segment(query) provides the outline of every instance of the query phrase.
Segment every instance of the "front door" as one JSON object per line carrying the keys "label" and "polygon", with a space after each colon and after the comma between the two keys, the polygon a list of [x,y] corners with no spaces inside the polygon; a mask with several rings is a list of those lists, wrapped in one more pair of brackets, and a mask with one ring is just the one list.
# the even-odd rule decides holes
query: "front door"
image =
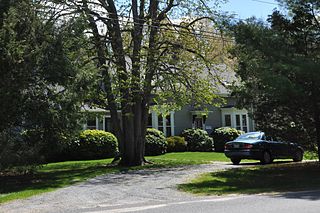
{"label": "front door", "polygon": [[203,129],[203,118],[201,117],[196,117],[194,120],[194,124],[193,124],[195,129]]}

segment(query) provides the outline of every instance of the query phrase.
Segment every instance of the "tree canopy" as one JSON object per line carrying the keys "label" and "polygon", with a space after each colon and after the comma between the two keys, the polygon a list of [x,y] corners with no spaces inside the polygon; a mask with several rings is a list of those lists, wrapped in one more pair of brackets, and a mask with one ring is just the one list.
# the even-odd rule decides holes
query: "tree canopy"
{"label": "tree canopy", "polygon": [[243,83],[235,88],[235,93],[239,98],[239,105],[254,108],[253,115],[259,129],[275,133],[287,140],[293,140],[302,143],[309,147],[313,147],[314,143],[320,145],[320,125],[319,108],[320,100],[318,95],[320,91],[320,51],[320,39],[319,41],[320,31],[319,17],[320,11],[320,5],[319,1],[310,0],[306,1],[293,0],[280,1],[287,10],[286,15],[276,10],[270,15],[268,20],[269,24],[262,23],[253,19],[238,23],[234,28],[236,45],[233,52],[238,61],[238,65],[237,72],[241,78]]}
{"label": "tree canopy", "polygon": [[[86,20],[87,27],[84,32],[92,42],[92,59],[96,64],[100,74],[99,88],[91,102],[110,111],[113,131],[117,136],[123,164],[128,165],[140,165],[145,162],[144,157],[144,148],[147,120],[151,104],[166,106],[161,109],[166,109],[188,103],[192,103],[197,106],[208,104],[216,104],[218,98],[215,94],[215,85],[219,80],[213,70],[217,71],[217,66],[226,63],[226,51],[231,43],[225,39],[220,19],[214,10],[208,8],[207,1],[171,0],[164,1],[152,0],[148,1],[142,0],[134,0],[125,2],[110,0],[103,0],[59,1],[51,1],[51,8],[55,9],[57,14],[64,14],[63,20],[67,18],[66,14],[81,16]],[[221,1],[214,1],[215,5]]]}
{"label": "tree canopy", "polygon": [[[57,143],[70,136],[74,130],[78,128],[78,124],[80,104],[86,95],[87,88],[91,84],[85,79],[90,79],[90,66],[78,62],[84,59],[81,55],[81,45],[85,45],[85,39],[82,34],[75,34],[82,24],[77,24],[77,19],[69,19],[68,22],[58,24],[52,17],[51,13],[44,13],[42,5],[35,1],[9,1],[1,1],[0,20],[0,115],[1,122],[0,127],[0,169],[14,165],[38,163],[45,156],[47,160],[54,157],[58,150]],[[81,72],[86,69],[86,73]]]}

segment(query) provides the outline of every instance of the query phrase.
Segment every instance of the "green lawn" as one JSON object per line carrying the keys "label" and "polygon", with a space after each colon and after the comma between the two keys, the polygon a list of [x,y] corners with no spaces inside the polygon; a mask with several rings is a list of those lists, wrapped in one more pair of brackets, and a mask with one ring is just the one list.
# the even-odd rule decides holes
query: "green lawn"
{"label": "green lawn", "polygon": [[[0,176],[0,203],[6,202],[11,200],[30,197],[30,196],[46,192],[87,180],[87,179],[95,177],[99,175],[115,172],[119,172],[124,170],[128,170],[128,168],[120,167],[112,167],[107,165],[113,160],[111,159],[106,159],[102,160],[80,161],[72,161],[46,164],[39,168],[33,175],[21,176]],[[209,152],[205,153],[195,152],[187,152],[183,153],[171,153],[160,156],[147,157],[148,160],[155,163],[141,167],[135,167],[130,169],[152,168],[167,167],[171,167],[184,165],[188,165],[209,163],[213,161],[227,161],[228,159],[221,153],[217,153]]]}
{"label": "green lawn", "polygon": [[214,161],[227,162],[230,160],[226,157],[225,157],[224,153],[208,152],[183,152],[179,153],[168,153],[164,155],[150,157],[146,157],[157,164],[162,164],[175,166],[182,165],[183,165],[204,164],[213,162]]}
{"label": "green lawn", "polygon": [[202,195],[207,195],[238,194],[246,194],[270,192],[276,192],[320,189],[320,163],[316,162],[310,162],[308,163],[280,163],[263,166],[258,166],[246,168],[244,167],[236,169],[203,174],[189,183],[179,185],[178,188],[184,191]]}

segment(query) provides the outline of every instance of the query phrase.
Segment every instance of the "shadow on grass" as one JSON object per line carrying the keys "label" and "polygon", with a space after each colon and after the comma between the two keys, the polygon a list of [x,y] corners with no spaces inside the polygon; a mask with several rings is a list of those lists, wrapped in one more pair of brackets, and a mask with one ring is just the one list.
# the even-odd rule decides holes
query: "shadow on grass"
{"label": "shadow on grass", "polygon": [[[255,167],[241,167],[234,169],[223,171],[205,174],[190,183],[179,185],[179,189],[193,193],[198,194],[213,195],[230,194],[234,193],[239,194],[248,194],[272,192],[300,191],[305,190],[313,190],[320,189],[320,182],[319,178],[320,172],[320,163],[302,163],[292,164],[277,163],[271,165]],[[292,194],[288,193],[281,196],[289,198],[314,199],[320,199],[319,192],[309,196],[301,194]]]}
{"label": "shadow on grass", "polygon": [[[81,182],[94,177],[105,174],[112,173],[139,174],[146,177],[146,178],[151,175],[160,176],[162,172],[169,171],[174,164],[153,164],[137,167],[130,167],[132,168],[117,166],[110,166],[110,164],[102,164],[93,166],[86,163],[76,162],[74,166],[72,162],[65,165],[63,164],[51,165],[44,168],[40,168],[35,174],[16,176],[0,176],[0,196],[11,193],[27,191],[28,190],[38,191],[36,190],[44,191],[48,191]],[[131,176],[124,176],[121,180],[121,177],[112,178],[112,175],[107,177],[100,177],[93,181],[88,182],[87,184],[95,184],[93,185],[119,182],[129,180]],[[180,168],[176,168],[179,169],[184,170],[184,165]]]}
{"label": "shadow on grass", "polygon": [[28,190],[48,190],[53,189],[83,181],[89,178],[99,175],[112,172],[126,170],[126,168],[114,167],[98,166],[93,167],[81,168],[76,169],[72,168],[67,170],[60,170],[40,172],[36,172],[35,174],[19,176],[0,176],[0,194],[4,194],[23,191]]}
{"label": "shadow on grass", "polygon": [[[244,166],[250,166],[261,165],[268,166],[263,164],[259,161],[251,161],[251,160],[247,162],[245,161],[240,163],[239,166],[239,167]],[[274,161],[272,164],[272,165],[283,164],[287,163],[291,163],[294,161],[290,160],[276,160],[278,161]],[[232,164],[231,162],[230,164]]]}

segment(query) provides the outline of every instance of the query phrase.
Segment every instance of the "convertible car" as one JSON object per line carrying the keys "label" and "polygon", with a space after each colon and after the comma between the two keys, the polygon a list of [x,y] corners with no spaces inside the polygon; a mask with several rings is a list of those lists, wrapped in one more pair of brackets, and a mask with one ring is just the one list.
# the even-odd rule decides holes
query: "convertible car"
{"label": "convertible car", "polygon": [[225,150],[224,152],[227,157],[230,158],[233,164],[238,165],[242,159],[251,159],[260,160],[262,164],[267,164],[271,163],[275,159],[287,159],[289,158],[296,162],[302,161],[303,157],[304,151],[302,147],[295,143],[285,142],[279,142],[274,140],[270,137],[266,136],[264,132],[251,132],[241,135],[233,141],[227,142],[225,145]]}

